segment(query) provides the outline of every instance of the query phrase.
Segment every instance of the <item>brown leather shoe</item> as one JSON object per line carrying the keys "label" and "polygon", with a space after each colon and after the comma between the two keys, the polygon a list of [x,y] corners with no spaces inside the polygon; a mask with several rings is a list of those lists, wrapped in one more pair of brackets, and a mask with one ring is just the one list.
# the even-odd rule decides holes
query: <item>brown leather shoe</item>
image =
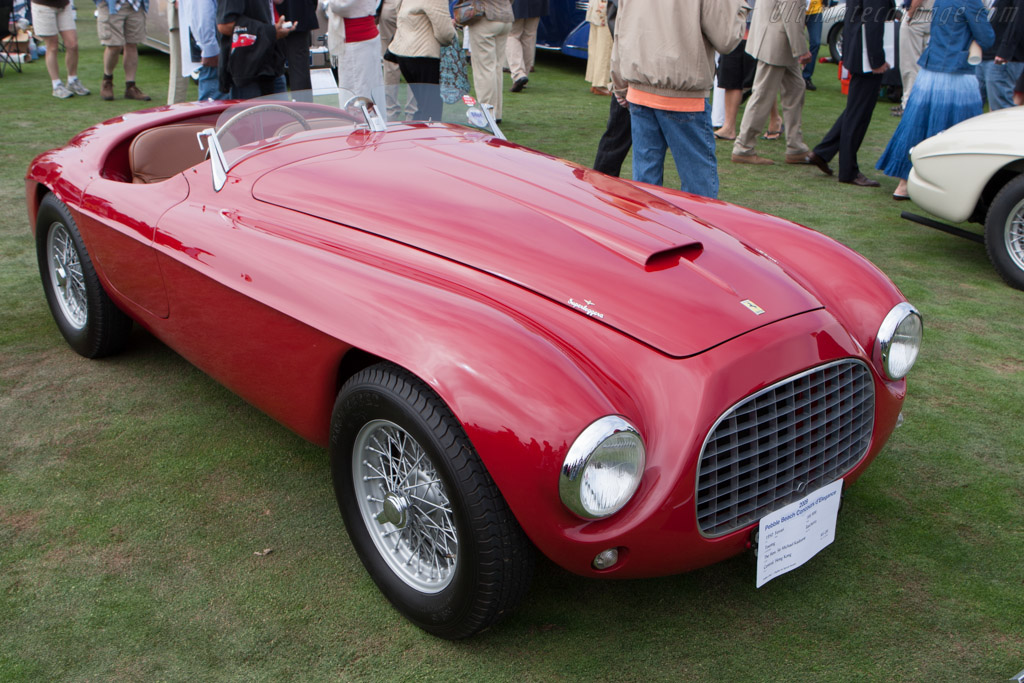
{"label": "brown leather shoe", "polygon": [[880,183],[867,177],[862,173],[858,173],[856,177],[851,180],[840,180],[839,182],[850,184],[862,187],[879,187]]}
{"label": "brown leather shoe", "polygon": [[825,160],[811,151],[807,156],[807,163],[815,166],[824,173],[830,176],[834,174],[832,169]]}
{"label": "brown leather shoe", "polygon": [[125,94],[125,99],[144,101],[150,101],[151,97],[143,93],[136,85],[133,84],[126,87]]}
{"label": "brown leather shoe", "polygon": [[785,158],[785,163],[797,165],[802,165],[811,164],[809,153],[800,153],[796,154],[787,154]]}
{"label": "brown leather shoe", "polygon": [[101,99],[107,101],[111,101],[114,99],[113,90],[113,82],[105,78],[102,81],[100,93]]}
{"label": "brown leather shoe", "polygon": [[757,165],[773,165],[775,161],[753,154],[739,154],[733,153],[731,156],[731,161],[735,163]]}

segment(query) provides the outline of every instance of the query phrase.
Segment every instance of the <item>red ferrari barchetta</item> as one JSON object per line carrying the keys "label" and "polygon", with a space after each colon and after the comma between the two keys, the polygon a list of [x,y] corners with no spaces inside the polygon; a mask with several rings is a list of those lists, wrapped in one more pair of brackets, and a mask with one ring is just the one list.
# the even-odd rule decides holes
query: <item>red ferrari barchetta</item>
{"label": "red ferrari barchetta", "polygon": [[352,100],[346,110],[310,100],[174,105],[122,116],[87,129],[63,147],[40,155],[28,169],[26,195],[46,297],[58,327],[73,349],[88,358],[116,353],[137,323],[246,400],[311,441],[328,446],[335,493],[354,548],[386,597],[415,624],[443,638],[467,637],[506,615],[527,591],[537,550],[570,571],[589,577],[647,577],[687,571],[756,548],[759,583],[801,564],[834,536],[839,490],[862,474],[897,425],[922,331],[920,316],[886,277],[862,257],[811,229],[740,207],[608,176],[506,141],[487,110],[469,101],[450,108],[467,122],[387,122],[368,100]]}

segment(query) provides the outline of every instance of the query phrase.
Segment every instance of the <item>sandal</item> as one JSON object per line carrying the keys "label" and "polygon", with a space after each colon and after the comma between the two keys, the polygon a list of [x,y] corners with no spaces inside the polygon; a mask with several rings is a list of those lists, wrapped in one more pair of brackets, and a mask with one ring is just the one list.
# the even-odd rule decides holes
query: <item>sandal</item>
{"label": "sandal", "polygon": [[777,140],[780,138],[782,131],[781,127],[779,131],[773,131],[769,130],[762,135],[762,140]]}
{"label": "sandal", "polygon": [[722,135],[717,131],[714,131],[714,136],[717,140],[730,141],[735,141],[736,136],[729,137]]}

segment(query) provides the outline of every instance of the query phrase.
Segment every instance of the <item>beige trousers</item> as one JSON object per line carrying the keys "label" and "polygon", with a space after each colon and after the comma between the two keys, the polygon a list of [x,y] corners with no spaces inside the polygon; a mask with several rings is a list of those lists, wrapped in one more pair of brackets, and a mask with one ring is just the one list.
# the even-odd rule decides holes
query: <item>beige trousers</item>
{"label": "beige trousers", "polygon": [[901,106],[906,107],[912,87],[920,68],[918,62],[930,38],[931,13],[930,9],[923,9],[925,3],[916,11],[913,20],[901,22],[899,33],[899,66],[903,89]]}
{"label": "beige trousers", "polygon": [[494,108],[493,114],[496,119],[502,119],[503,67],[505,60],[505,49],[506,39],[512,24],[508,22],[495,22],[484,18],[474,22],[468,28],[474,88],[477,100],[482,103],[491,104]]}
{"label": "beige trousers", "polygon": [[789,66],[776,66],[758,60],[752,94],[746,105],[739,133],[733,147],[733,154],[750,155],[755,153],[756,141],[769,117],[771,105],[781,90],[781,110],[785,131],[787,155],[804,154],[810,150],[802,139],[802,111],[805,94],[805,84],[802,74],[802,68],[795,59]]}
{"label": "beige trousers", "polygon": [[506,44],[506,55],[513,82],[522,78],[527,78],[534,64],[537,34],[540,17],[515,19],[509,32]]}

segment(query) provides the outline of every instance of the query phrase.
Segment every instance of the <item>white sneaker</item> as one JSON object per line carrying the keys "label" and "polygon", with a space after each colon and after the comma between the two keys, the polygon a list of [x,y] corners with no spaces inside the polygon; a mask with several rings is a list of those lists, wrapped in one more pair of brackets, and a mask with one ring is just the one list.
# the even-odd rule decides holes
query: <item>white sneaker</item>
{"label": "white sneaker", "polygon": [[70,90],[63,83],[59,83],[53,87],[53,96],[62,99],[66,99],[71,97],[75,94]]}
{"label": "white sneaker", "polygon": [[76,79],[71,81],[67,85],[67,89],[75,95],[83,96],[88,95],[92,92],[82,84],[80,80]]}

